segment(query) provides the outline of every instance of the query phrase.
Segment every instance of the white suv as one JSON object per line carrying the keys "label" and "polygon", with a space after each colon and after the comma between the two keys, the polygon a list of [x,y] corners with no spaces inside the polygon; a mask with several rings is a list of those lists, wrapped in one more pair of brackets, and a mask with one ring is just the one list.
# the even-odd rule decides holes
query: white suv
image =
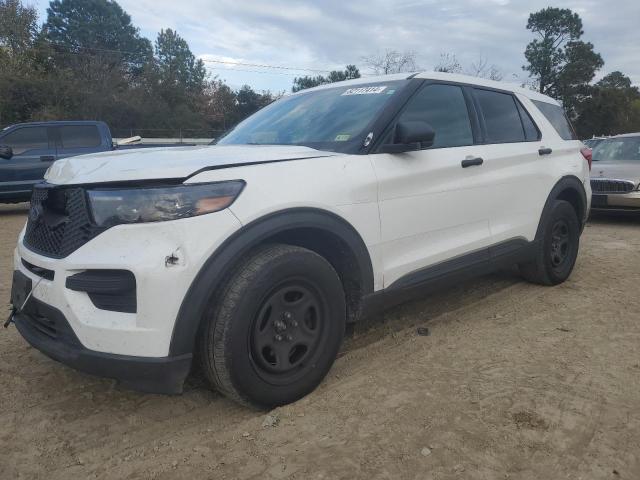
{"label": "white suv", "polygon": [[589,153],[577,139],[556,101],[536,92],[476,78],[448,74],[426,73],[368,78],[318,87],[282,98],[241,123],[214,146],[111,152],[59,160],[48,170],[45,183],[35,187],[28,221],[16,248],[11,320],[30,344],[55,359],[82,370],[117,379],[142,391],[179,393],[195,357],[213,386],[238,401],[262,408],[292,402],[313,390],[328,372],[336,356],[347,324],[365,313],[413,292],[516,263],[526,279],[548,286],[562,282],[571,274],[578,251],[580,235],[590,208]]}

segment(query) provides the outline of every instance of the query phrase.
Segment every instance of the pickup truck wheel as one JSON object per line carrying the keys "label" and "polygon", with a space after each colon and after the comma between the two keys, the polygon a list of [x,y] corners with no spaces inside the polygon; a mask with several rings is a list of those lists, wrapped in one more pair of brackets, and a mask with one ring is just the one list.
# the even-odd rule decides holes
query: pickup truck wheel
{"label": "pickup truck wheel", "polygon": [[252,407],[268,408],[292,402],[311,392],[323,379],[336,358],[344,333],[346,321],[346,303],[341,282],[335,270],[324,258],[307,249],[288,245],[270,245],[257,250],[237,268],[218,296],[212,300],[199,340],[200,344],[199,353],[204,372],[214,387],[233,399]]}
{"label": "pickup truck wheel", "polygon": [[575,264],[579,248],[580,226],[575,210],[570,203],[561,200],[555,202],[544,223],[540,242],[537,248],[535,259],[531,262],[519,265],[521,273],[526,280],[543,285],[554,285],[564,282],[570,275]]}

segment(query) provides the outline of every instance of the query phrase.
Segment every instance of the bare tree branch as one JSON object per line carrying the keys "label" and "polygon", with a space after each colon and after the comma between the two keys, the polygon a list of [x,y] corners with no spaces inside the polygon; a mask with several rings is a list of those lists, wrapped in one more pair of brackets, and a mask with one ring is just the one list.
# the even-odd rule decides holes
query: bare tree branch
{"label": "bare tree branch", "polygon": [[374,55],[362,58],[363,62],[376,74],[387,74],[407,72],[414,72],[421,69],[415,62],[416,53],[412,51],[405,51],[401,53],[396,50],[385,50],[384,54],[379,52]]}

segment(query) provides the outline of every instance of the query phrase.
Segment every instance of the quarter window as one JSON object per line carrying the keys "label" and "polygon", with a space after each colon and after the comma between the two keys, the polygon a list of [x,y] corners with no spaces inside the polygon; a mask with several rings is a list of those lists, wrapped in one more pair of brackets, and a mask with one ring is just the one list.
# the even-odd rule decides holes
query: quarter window
{"label": "quarter window", "polygon": [[0,139],[0,144],[8,146],[12,148],[14,155],[18,155],[31,150],[40,149],[48,149],[48,139],[46,127],[23,127],[15,130]]}
{"label": "quarter window", "polygon": [[532,101],[552,125],[563,140],[576,140],[577,136],[565,114],[564,110],[558,105],[535,100]]}
{"label": "quarter window", "polygon": [[525,141],[525,134],[516,103],[512,95],[488,90],[479,89],[475,89],[475,94],[483,114],[485,124],[487,133],[487,143],[508,143],[521,142]]}
{"label": "quarter window", "polygon": [[399,121],[423,121],[429,123],[435,132],[434,148],[473,145],[473,136],[468,112],[464,96],[461,87],[450,85],[433,84],[425,87],[412,98],[400,116]]}
{"label": "quarter window", "polygon": [[101,139],[97,127],[93,125],[70,125],[59,127],[60,136],[62,148],[67,149],[97,147],[101,145]]}

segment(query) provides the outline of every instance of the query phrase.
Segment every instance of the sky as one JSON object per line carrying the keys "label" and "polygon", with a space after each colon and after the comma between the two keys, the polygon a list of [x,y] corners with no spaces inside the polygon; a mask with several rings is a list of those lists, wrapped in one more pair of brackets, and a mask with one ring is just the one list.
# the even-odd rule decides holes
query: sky
{"label": "sky", "polygon": [[[153,41],[160,29],[170,27],[187,40],[193,53],[204,60],[209,71],[235,88],[247,83],[257,90],[290,91],[294,77],[319,74],[313,70],[341,69],[347,64],[356,64],[364,74],[368,72],[362,58],[391,50],[415,52],[418,66],[423,70],[432,70],[443,53],[454,54],[465,71],[481,59],[498,67],[506,81],[524,82],[528,76],[521,68],[525,61],[523,51],[534,35],[525,28],[529,13],[549,6],[548,0],[396,0],[321,0],[315,1],[275,0],[119,0],[119,4],[127,11],[142,34]],[[640,86],[640,0],[556,0],[552,6],[571,9],[583,19],[584,40],[592,42],[606,63],[597,78],[611,71],[619,70],[631,77],[633,83]],[[25,0],[38,8],[41,22],[45,20],[48,0]],[[212,60],[284,67],[280,69],[212,62]]]}

